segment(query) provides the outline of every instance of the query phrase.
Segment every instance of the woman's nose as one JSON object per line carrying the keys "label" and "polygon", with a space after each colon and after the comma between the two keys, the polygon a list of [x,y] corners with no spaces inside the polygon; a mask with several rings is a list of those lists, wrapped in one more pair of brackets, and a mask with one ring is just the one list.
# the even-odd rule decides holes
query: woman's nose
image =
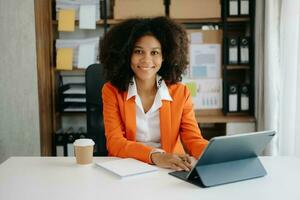
{"label": "woman's nose", "polygon": [[145,62],[151,62],[152,59],[151,54],[147,53],[145,53],[142,58],[142,61]]}

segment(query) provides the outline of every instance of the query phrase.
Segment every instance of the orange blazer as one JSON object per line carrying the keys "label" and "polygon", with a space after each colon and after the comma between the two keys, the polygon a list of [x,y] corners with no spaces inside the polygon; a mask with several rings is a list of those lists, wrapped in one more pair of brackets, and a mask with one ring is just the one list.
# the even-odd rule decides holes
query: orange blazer
{"label": "orange blazer", "polygon": [[[105,132],[107,143],[107,148],[110,156],[125,157],[134,158],[151,164],[150,153],[153,148],[142,143],[136,142],[136,111],[135,96],[127,100],[127,92],[122,92],[120,91],[110,83],[106,83],[102,89],[103,109]],[[190,93],[186,86],[180,83],[179,83],[168,86],[170,96],[172,97],[173,101],[162,100],[162,106],[159,111],[160,113],[160,120],[161,142],[162,149],[170,153],[177,153],[181,154],[185,152],[197,158],[198,158],[208,142],[202,136],[200,130],[196,121],[192,103]]]}

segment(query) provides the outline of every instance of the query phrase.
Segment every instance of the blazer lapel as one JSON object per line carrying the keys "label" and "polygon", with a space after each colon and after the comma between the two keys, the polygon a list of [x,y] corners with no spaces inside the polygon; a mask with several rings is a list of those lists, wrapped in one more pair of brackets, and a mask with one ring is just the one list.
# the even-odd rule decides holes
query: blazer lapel
{"label": "blazer lapel", "polygon": [[171,152],[171,114],[170,101],[163,100],[162,102],[162,106],[160,109],[160,122],[161,140],[161,144],[163,149],[168,152]]}
{"label": "blazer lapel", "polygon": [[124,96],[125,106],[125,117],[126,135],[127,139],[131,140],[132,141],[136,141],[136,111],[135,98],[133,97],[127,100],[126,101],[127,96],[127,92],[126,91]]}

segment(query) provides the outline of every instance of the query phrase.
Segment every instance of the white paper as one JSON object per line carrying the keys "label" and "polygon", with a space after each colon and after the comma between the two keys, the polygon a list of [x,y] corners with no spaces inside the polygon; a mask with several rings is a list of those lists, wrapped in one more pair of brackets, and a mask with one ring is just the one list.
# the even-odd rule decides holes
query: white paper
{"label": "white paper", "polygon": [[86,112],[86,107],[67,107],[69,108],[65,108],[64,111],[65,112]]}
{"label": "white paper", "polygon": [[191,78],[220,78],[221,76],[221,48],[220,44],[191,44],[190,47],[190,72]]}
{"label": "white paper", "polygon": [[95,44],[82,44],[79,46],[78,59],[78,68],[82,68],[86,69],[89,65],[94,64],[95,64],[96,60],[95,59]]}
{"label": "white paper", "polygon": [[193,103],[194,105],[194,109],[221,109],[223,105],[222,100],[222,79],[218,78],[203,78],[201,79],[196,79],[198,80],[192,79],[185,79],[184,78],[183,83],[187,84],[191,84],[195,86],[196,90],[196,94],[191,94]]}
{"label": "white paper", "polygon": [[241,0],[240,4],[241,2],[240,9],[240,14],[243,15],[249,15],[249,0]]}
{"label": "white paper", "polygon": [[242,93],[241,98],[241,110],[244,111],[248,111],[249,109],[249,97],[247,95],[243,95]]}
{"label": "white paper", "polygon": [[82,29],[96,29],[96,5],[80,5],[79,14],[79,28]]}
{"label": "white paper", "polygon": [[248,46],[244,47],[241,47],[240,52],[241,59],[240,57],[241,60],[241,63],[249,63],[249,50]]}
{"label": "white paper", "polygon": [[125,177],[142,174],[145,173],[157,171],[157,167],[153,166],[143,162],[130,158],[124,158],[126,159],[121,159],[105,162],[96,162],[97,165],[102,167],[108,170],[121,177]]}
{"label": "white paper", "polygon": [[67,149],[68,157],[73,157],[74,155],[74,147],[73,143],[68,143],[67,145]]}
{"label": "white paper", "polygon": [[231,63],[236,64],[238,61],[238,50],[237,46],[233,46],[235,47],[229,47],[229,63]]}
{"label": "white paper", "polygon": [[100,38],[98,37],[92,37],[94,38],[76,39],[57,39],[56,42],[56,49],[61,48],[73,48],[73,66],[78,66],[79,49],[80,45],[89,44],[94,45],[94,52],[95,50],[94,57],[95,62],[97,59],[98,52],[99,46],[99,42]]}
{"label": "white paper", "polygon": [[67,102],[78,102],[81,103],[79,102],[84,103],[86,102],[86,98],[65,98],[64,101]]}
{"label": "white paper", "polygon": [[86,94],[86,90],[84,85],[80,86],[82,85],[72,85],[71,87],[63,92],[63,94]]}
{"label": "white paper", "polygon": [[231,16],[238,15],[238,0],[230,0],[229,5],[229,15]]}
{"label": "white paper", "polygon": [[236,94],[230,94],[229,97],[229,111],[232,112],[236,112],[238,109],[238,95]]}
{"label": "white paper", "polygon": [[[75,19],[78,20],[79,18],[79,14],[80,6],[83,5],[94,5],[96,8],[96,20],[99,20],[100,18],[100,1],[98,0],[56,0],[56,12],[57,12],[62,9],[71,9],[75,10]],[[57,17],[59,16],[57,15],[56,15]]]}
{"label": "white paper", "polygon": [[56,146],[56,156],[61,157],[65,156],[64,155],[64,146]]}

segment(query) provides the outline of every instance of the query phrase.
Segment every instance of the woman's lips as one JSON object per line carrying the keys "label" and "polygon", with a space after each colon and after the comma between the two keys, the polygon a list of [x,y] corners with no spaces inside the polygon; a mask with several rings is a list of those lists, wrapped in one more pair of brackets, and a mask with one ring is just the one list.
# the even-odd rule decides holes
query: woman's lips
{"label": "woman's lips", "polygon": [[147,66],[138,66],[139,69],[145,70],[149,70],[154,68],[154,66],[149,66],[151,67]]}

